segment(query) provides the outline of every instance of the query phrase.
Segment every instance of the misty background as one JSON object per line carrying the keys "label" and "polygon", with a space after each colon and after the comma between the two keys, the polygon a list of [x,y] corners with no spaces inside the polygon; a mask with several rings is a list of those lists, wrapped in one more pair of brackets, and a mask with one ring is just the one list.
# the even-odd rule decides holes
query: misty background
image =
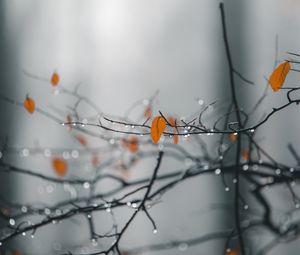
{"label": "misty background", "polygon": [[[0,18],[1,94],[22,102],[27,93],[37,99],[37,104],[46,109],[50,105],[60,107],[61,101],[51,88],[24,75],[25,70],[42,77],[49,77],[56,70],[61,75],[61,82],[67,88],[72,89],[80,82],[79,92],[93,101],[106,113],[120,116],[137,100],[149,97],[159,90],[159,110],[185,117],[199,109],[199,98],[208,104],[215,100],[230,101],[228,69],[222,37],[219,1],[211,0],[154,0],[150,1],[132,0],[53,0],[49,1],[27,0],[0,0]],[[286,60],[288,51],[299,53],[300,2],[295,0],[263,0],[224,1],[231,52],[236,69],[256,85],[250,85],[238,80],[239,103],[246,109],[252,108],[266,87],[266,78],[273,69],[276,56],[276,36],[278,36],[278,61]],[[232,223],[232,214],[221,210],[209,210],[211,205],[230,201],[233,194],[225,193],[219,177],[209,176],[204,178],[195,178],[178,186],[164,196],[163,201],[151,210],[158,226],[158,233],[153,235],[149,222],[143,216],[138,218],[121,243],[125,248],[164,241],[186,239],[224,228]],[[60,125],[42,116],[25,114],[23,109],[1,102],[1,137],[8,137],[8,143],[12,146],[25,148],[38,145],[42,147],[73,147],[74,143]],[[10,243],[8,249],[16,248],[26,254],[59,254],[72,245],[89,242],[87,225],[85,219],[79,219],[77,223],[66,221],[61,224],[43,228],[36,233],[36,238],[20,237]],[[299,136],[297,130],[300,115],[284,112],[267,123],[258,136],[262,145],[279,161],[288,162],[294,160],[285,148],[289,141],[300,152]],[[62,188],[55,187],[52,193],[47,192],[47,184],[35,179],[14,175],[1,174],[1,196],[10,201],[25,203],[41,201],[50,203],[64,196]],[[218,240],[191,247],[182,246],[177,249],[155,252],[150,254],[221,254],[224,243]],[[43,156],[24,157],[6,156],[17,165],[46,173],[51,168]],[[256,116],[261,116],[284,101],[280,93],[274,94],[269,90],[268,96]],[[298,240],[286,246],[280,245],[271,252],[275,255],[285,253],[297,255],[300,245]],[[285,193],[273,194],[279,209],[286,206],[283,202]],[[292,74],[288,82],[296,85],[300,75]],[[107,219],[99,217],[96,224],[101,229]],[[174,162],[168,162],[163,166],[177,168]],[[128,213],[119,213],[118,217],[126,219]],[[150,160],[147,164],[149,171],[154,167]],[[250,241],[260,245],[260,237]],[[79,252],[87,252],[86,248],[78,247]],[[67,104],[68,96],[63,103]]]}

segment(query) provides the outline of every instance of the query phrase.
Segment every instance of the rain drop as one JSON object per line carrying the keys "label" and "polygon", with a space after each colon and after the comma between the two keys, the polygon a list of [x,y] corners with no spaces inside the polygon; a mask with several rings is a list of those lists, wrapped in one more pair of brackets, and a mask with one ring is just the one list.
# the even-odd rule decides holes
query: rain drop
{"label": "rain drop", "polygon": [[216,176],[217,175],[221,174],[221,169],[217,168],[215,171]]}

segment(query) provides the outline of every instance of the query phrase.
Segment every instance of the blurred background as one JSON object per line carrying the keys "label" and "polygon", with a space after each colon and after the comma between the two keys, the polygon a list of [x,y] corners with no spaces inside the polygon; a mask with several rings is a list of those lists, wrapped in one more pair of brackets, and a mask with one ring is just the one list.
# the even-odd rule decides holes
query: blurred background
{"label": "blurred background", "polygon": [[[53,0],[49,1],[27,0],[1,0],[0,5],[0,18],[1,94],[18,101],[23,101],[27,93],[36,99],[36,103],[44,109],[59,109],[71,102],[69,96],[59,97],[58,92],[38,80],[31,79],[24,74],[24,70],[46,79],[55,71],[59,72],[63,86],[72,90],[80,83],[79,92],[96,103],[104,113],[122,116],[131,105],[138,100],[149,97],[159,90],[157,109],[178,116],[187,116],[201,109],[202,105],[218,100],[225,103],[230,100],[228,69],[222,37],[219,1],[211,0],[154,0],[150,1],[132,0]],[[287,59],[287,51],[299,53],[300,2],[296,0],[262,0],[240,1],[228,0],[224,2],[231,50],[235,68],[256,85],[250,85],[238,79],[237,86],[240,104],[246,109],[253,107],[266,88],[266,78],[274,67],[274,60],[281,61]],[[210,209],[215,204],[223,204],[232,200],[232,193],[225,192],[219,177],[209,176],[189,180],[163,196],[163,201],[150,210],[158,225],[158,233],[153,235],[151,226],[145,217],[139,217],[122,242],[123,247],[127,248],[173,240],[183,240],[224,228],[232,224],[232,211]],[[39,115],[26,115],[23,109],[0,101],[1,137],[7,137],[9,146],[26,149],[34,147],[48,148],[65,147],[76,148],[77,144],[58,123]],[[79,218],[75,221],[68,221],[39,230],[35,238],[20,237],[9,243],[5,252],[17,249],[24,254],[60,254],[71,247],[81,254],[93,250],[89,243],[86,219]],[[18,203],[50,204],[66,196],[64,189],[39,180],[16,175],[1,174],[1,198]],[[285,147],[290,141],[299,152],[300,148],[297,126],[299,119],[297,113],[291,118],[292,112],[281,114],[268,123],[258,135],[262,145],[279,161],[288,162],[293,160]],[[31,156],[23,149],[20,155],[9,155],[5,158],[19,166],[48,174],[51,167],[44,155]],[[188,248],[184,243],[176,249],[151,252],[151,254],[222,254],[223,242],[217,240]],[[270,90],[267,98],[253,118],[253,122],[284,100],[280,93],[274,95]],[[300,247],[299,240],[288,245],[278,246],[271,254],[296,254]],[[279,192],[274,195],[279,211],[286,206],[283,202],[286,193]],[[108,217],[97,217],[96,224],[99,230],[107,228]],[[168,161],[164,163],[164,169],[179,169],[179,162]],[[300,75],[292,74],[288,82],[296,86]],[[116,212],[121,223],[131,212]],[[153,169],[154,160],[145,162],[145,171]],[[261,242],[261,237],[249,241],[258,246]],[[213,150],[215,137],[208,142]],[[144,174],[137,172],[136,177]]]}

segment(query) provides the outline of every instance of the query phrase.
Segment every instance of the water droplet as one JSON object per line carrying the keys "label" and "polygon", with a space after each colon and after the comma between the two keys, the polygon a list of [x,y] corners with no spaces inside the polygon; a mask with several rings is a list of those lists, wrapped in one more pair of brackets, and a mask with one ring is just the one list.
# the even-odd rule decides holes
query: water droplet
{"label": "water droplet", "polygon": [[94,247],[98,246],[98,244],[97,240],[93,238],[91,241],[91,242]]}
{"label": "water droplet", "polygon": [[153,228],[153,234],[157,234],[158,232],[159,231],[155,228],[154,230]]}
{"label": "water droplet", "polygon": [[133,125],[130,127],[133,129],[136,127]]}
{"label": "water droplet", "polygon": [[215,171],[216,176],[217,175],[221,174],[221,169],[217,168]]}
{"label": "water droplet", "polygon": [[72,150],[71,155],[73,158],[78,158],[79,156],[79,152],[76,150]]}
{"label": "water droplet", "polygon": [[49,184],[46,186],[46,190],[48,193],[52,193],[54,190],[54,189],[53,185]]}
{"label": "water droplet", "polygon": [[293,173],[295,169],[293,167],[288,170],[292,173]]}
{"label": "water droplet", "polygon": [[58,216],[62,214],[62,211],[60,209],[56,209],[55,212],[57,216],[58,214]]}
{"label": "water droplet", "polygon": [[68,151],[64,151],[63,154],[63,158],[65,159],[69,159],[70,157],[70,153]]}
{"label": "water droplet", "polygon": [[26,236],[26,232],[23,232],[22,235],[25,236]]}
{"label": "water droplet", "polygon": [[209,111],[213,111],[214,109],[213,105],[209,105],[207,109]]}
{"label": "water droplet", "polygon": [[16,225],[15,224],[15,220],[11,218],[9,221],[9,224],[12,226]]}
{"label": "water droplet", "polygon": [[92,217],[89,213],[87,216],[87,218],[91,218]]}
{"label": "water droplet", "polygon": [[281,168],[280,170],[279,168],[275,170],[275,173],[278,175],[282,174],[281,173]]}
{"label": "water droplet", "polygon": [[247,164],[245,165],[241,168],[245,171],[246,171],[250,168],[249,167]]}
{"label": "water droplet", "polygon": [[204,104],[204,100],[200,99],[198,99],[198,103],[199,105],[203,105]]}
{"label": "water droplet", "polygon": [[244,209],[247,210],[248,210],[249,206],[246,204],[245,206],[244,204]]}
{"label": "water droplet", "polygon": [[28,157],[30,153],[28,149],[24,148],[22,151],[22,152],[21,156],[26,157]]}
{"label": "water droplet", "polygon": [[298,203],[299,202],[295,203],[295,208],[298,209],[300,208],[300,204]]}
{"label": "water droplet", "polygon": [[89,189],[90,187],[90,183],[88,182],[84,182],[83,186],[85,189]]}
{"label": "water droplet", "polygon": [[50,157],[51,155],[52,154],[50,149],[45,149],[44,152],[45,157]]}
{"label": "water droplet", "polygon": [[21,209],[22,212],[25,213],[28,211],[27,207],[26,206],[22,206]]}
{"label": "water droplet", "polygon": [[111,145],[115,144],[115,141],[112,137],[109,141],[109,142]]}
{"label": "water droplet", "polygon": [[178,245],[178,249],[181,251],[186,251],[188,247],[188,244],[186,243],[181,243]]}
{"label": "water droplet", "polygon": [[50,215],[51,214],[51,210],[49,208],[45,208],[44,211],[46,215]]}
{"label": "water droplet", "polygon": [[230,191],[230,188],[229,187],[225,187],[225,191],[228,192]]}
{"label": "water droplet", "polygon": [[34,234],[31,234],[31,238],[34,239],[35,238]]}
{"label": "water droplet", "polygon": [[250,132],[253,133],[255,132],[255,129],[251,129]]}

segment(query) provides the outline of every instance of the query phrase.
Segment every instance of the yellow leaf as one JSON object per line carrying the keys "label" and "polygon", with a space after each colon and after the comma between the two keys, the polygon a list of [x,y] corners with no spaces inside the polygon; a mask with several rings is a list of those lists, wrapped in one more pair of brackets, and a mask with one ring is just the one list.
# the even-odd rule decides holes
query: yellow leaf
{"label": "yellow leaf", "polygon": [[156,116],[153,121],[151,127],[151,134],[152,140],[154,144],[157,144],[166,127],[166,122],[164,118],[160,116]]}
{"label": "yellow leaf", "polygon": [[274,92],[277,92],[282,86],[291,68],[290,62],[286,61],[285,62],[280,64],[272,73],[269,78],[269,83],[271,86]]}

